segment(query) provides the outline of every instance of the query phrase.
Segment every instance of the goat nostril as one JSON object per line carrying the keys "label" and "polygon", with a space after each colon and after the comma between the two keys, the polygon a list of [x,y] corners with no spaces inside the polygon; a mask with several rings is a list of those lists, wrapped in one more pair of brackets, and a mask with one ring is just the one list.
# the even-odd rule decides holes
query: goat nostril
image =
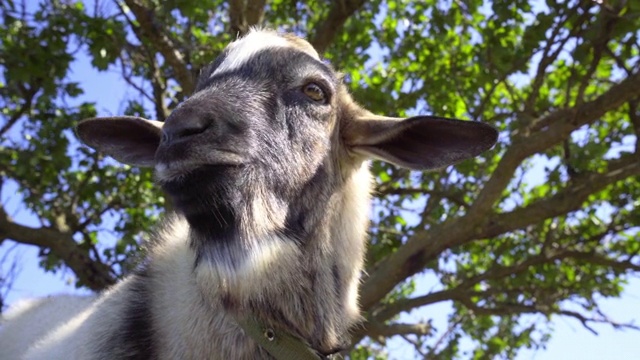
{"label": "goat nostril", "polygon": [[164,144],[169,144],[169,143],[187,139],[187,138],[203,133],[207,130],[208,126],[193,126],[191,127],[171,127],[165,128],[162,134],[161,143]]}
{"label": "goat nostril", "polygon": [[193,137],[205,133],[214,124],[213,117],[206,114],[197,112],[197,107],[188,107],[182,106],[172,113],[166,121],[163,130],[163,136],[161,141],[165,144],[187,140]]}
{"label": "goat nostril", "polygon": [[188,137],[202,133],[208,128],[206,127],[192,127],[190,128],[186,128],[180,129],[175,133],[175,137],[178,138],[183,138]]}

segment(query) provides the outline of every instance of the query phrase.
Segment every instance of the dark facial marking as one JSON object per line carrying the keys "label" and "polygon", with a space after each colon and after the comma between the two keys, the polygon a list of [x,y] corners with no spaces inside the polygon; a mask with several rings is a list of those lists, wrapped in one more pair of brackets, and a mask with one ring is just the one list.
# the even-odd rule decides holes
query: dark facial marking
{"label": "dark facial marking", "polygon": [[304,186],[299,193],[293,194],[287,200],[290,205],[284,228],[282,232],[287,238],[299,241],[303,239],[313,238],[310,236],[321,229],[317,228],[325,225],[316,222],[318,219],[308,217],[309,214],[315,214],[314,209],[325,206],[332,188],[332,180],[324,165],[321,165],[316,171],[314,175]]}

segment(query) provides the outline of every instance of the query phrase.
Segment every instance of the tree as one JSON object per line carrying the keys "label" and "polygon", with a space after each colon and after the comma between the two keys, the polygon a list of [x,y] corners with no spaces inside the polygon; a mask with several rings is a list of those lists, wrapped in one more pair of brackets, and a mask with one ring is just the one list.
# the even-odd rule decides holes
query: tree
{"label": "tree", "polygon": [[[83,91],[82,85],[67,79],[77,57],[88,56],[95,71],[118,70],[129,87],[125,113],[164,120],[173,108],[192,92],[197,72],[239,34],[258,24],[293,32],[306,37],[337,68],[342,69],[356,99],[372,111],[403,116],[421,112],[493,123],[500,131],[499,145],[477,159],[431,173],[410,172],[374,162],[377,188],[366,274],[360,291],[366,321],[354,333],[350,358],[384,357],[384,339],[398,335],[411,342],[423,357],[462,357],[461,340],[471,338],[473,358],[512,357],[520,348],[543,345],[549,330],[542,326],[552,314],[576,318],[586,327],[602,322],[618,327],[633,325],[612,323],[599,309],[598,298],[619,296],[629,275],[640,273],[639,211],[640,187],[640,3],[626,0],[512,1],[390,1],[374,0],[308,1],[219,1],[97,0],[90,6],[78,1],[44,0],[38,5],[1,0],[0,103],[0,185],[20,193],[22,210],[37,218],[41,225],[36,227],[16,222],[13,209],[0,206],[0,240],[39,248],[44,271],[72,270],[79,286],[100,291],[135,267],[144,235],[159,218],[166,200],[153,185],[150,171],[122,166],[79,145],[71,129],[81,119],[98,115],[99,104],[73,102]],[[436,329],[428,323],[399,323],[399,314],[440,302],[453,303],[448,329]],[[416,274],[429,274],[438,285],[427,294],[415,294]],[[524,315],[540,314],[540,321],[525,325]]]}

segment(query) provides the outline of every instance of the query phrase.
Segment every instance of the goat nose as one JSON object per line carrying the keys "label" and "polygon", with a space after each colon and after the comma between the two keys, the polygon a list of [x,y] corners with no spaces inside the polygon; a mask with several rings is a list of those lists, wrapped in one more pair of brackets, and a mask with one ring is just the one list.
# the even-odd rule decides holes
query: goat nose
{"label": "goat nose", "polygon": [[211,118],[206,116],[188,111],[178,111],[170,115],[164,124],[161,142],[165,144],[176,141],[185,140],[190,137],[203,133],[210,127],[213,122]]}

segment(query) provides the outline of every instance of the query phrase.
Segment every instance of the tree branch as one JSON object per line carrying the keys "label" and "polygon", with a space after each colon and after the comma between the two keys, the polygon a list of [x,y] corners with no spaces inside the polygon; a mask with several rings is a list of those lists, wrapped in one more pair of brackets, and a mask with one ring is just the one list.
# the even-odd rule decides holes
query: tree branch
{"label": "tree branch", "polygon": [[264,15],[264,11],[266,3],[266,0],[247,0],[245,11],[245,17],[247,20],[247,22],[250,26],[258,24],[262,22]]}
{"label": "tree branch", "polygon": [[229,30],[232,35],[242,36],[248,32],[250,27],[258,24],[262,22],[264,15],[264,9],[266,4],[266,0],[231,0],[229,3]]}
{"label": "tree branch", "polygon": [[425,336],[433,334],[433,328],[431,324],[423,323],[410,324],[400,323],[395,323],[387,324],[373,320],[369,320],[351,334],[351,347],[355,346],[363,337],[367,336],[381,343],[385,343],[385,338],[398,335],[404,336],[409,335]]}
{"label": "tree branch", "polygon": [[408,312],[416,308],[444,301],[452,300],[458,298],[464,290],[474,285],[465,281],[464,283],[454,288],[438,291],[421,296],[404,299],[399,299],[393,303],[386,305],[372,314],[377,321],[386,321],[403,312]]}
{"label": "tree branch", "polygon": [[146,90],[141,86],[135,83],[132,72],[127,73],[127,67],[125,63],[125,59],[124,56],[120,56],[121,72],[123,79],[131,86],[140,93],[143,97],[152,102],[155,102],[154,98],[146,92]]}
{"label": "tree branch", "polygon": [[461,192],[457,194],[449,192],[443,191],[439,191],[435,189],[432,190],[419,188],[395,188],[387,186],[379,186],[374,190],[374,194],[381,197],[388,195],[413,195],[417,194],[422,195],[427,195],[434,196],[447,199],[464,208],[468,207],[468,205],[465,201]]}
{"label": "tree branch", "polygon": [[153,102],[156,110],[157,120],[162,121],[166,120],[170,113],[170,111],[165,104],[164,100],[166,93],[166,88],[167,86],[166,81],[163,77],[159,65],[154,58],[150,65],[150,77],[152,86],[153,96]]}
{"label": "tree branch", "polygon": [[388,324],[372,323],[368,323],[366,330],[367,336],[374,338],[386,338],[397,335],[416,335],[420,336],[432,334],[433,329],[431,325],[422,323],[413,324],[397,323]]}
{"label": "tree branch", "polygon": [[[589,84],[593,84],[592,76],[595,73],[604,53],[609,49],[608,44],[612,37],[611,36],[614,28],[619,22],[621,18],[618,16],[619,8],[616,12],[612,7],[605,7],[605,11],[600,11],[598,15],[600,18],[598,35],[589,46],[593,49],[593,56],[586,74],[581,77],[582,79],[576,97],[576,103],[580,104],[583,102],[584,94]],[[580,67],[585,66],[581,64]]]}
{"label": "tree branch", "polygon": [[[369,309],[389,292],[398,283],[422,270],[427,263],[447,248],[477,238],[485,230],[481,226],[492,212],[492,208],[510,182],[517,168],[526,158],[551,147],[567,138],[571,132],[584,125],[593,123],[607,112],[640,95],[640,72],[628,77],[597,98],[573,108],[557,110],[533,122],[529,129],[537,131],[527,131],[513,134],[513,143],[507,150],[475,201],[463,217],[453,218],[426,231],[418,231],[401,247],[394,253],[379,263],[377,267],[371,271],[368,279],[363,283],[361,295],[363,309]],[[615,173],[604,175],[618,178]]]}
{"label": "tree branch", "polygon": [[[14,254],[13,259],[9,260],[9,256],[18,245],[19,244],[15,244],[9,248],[3,255],[0,259],[0,266],[2,266],[0,273],[0,314],[2,313],[5,307],[4,299],[6,299],[10,291],[12,290],[14,282],[18,275],[21,270],[18,265],[18,259]],[[0,239],[0,246],[2,242]]]}
{"label": "tree branch", "polygon": [[531,132],[514,133],[513,145],[505,153],[489,181],[485,185],[465,218],[469,221],[478,221],[485,216],[500,196],[512,178],[515,171],[524,159],[559,143],[569,136],[571,132],[584,125],[590,124],[597,120],[607,112],[620,106],[626,102],[640,95],[640,72],[626,78],[618,84],[614,85],[605,93],[594,100],[573,108],[560,109],[533,121],[530,126]]}
{"label": "tree branch", "polygon": [[491,238],[510,231],[523,228],[532,224],[539,223],[545,219],[555,217],[579,209],[589,195],[602,190],[609,185],[628,177],[640,175],[640,163],[636,155],[628,155],[622,158],[610,161],[607,173],[592,173],[581,177],[577,177],[575,181],[559,192],[547,198],[539,200],[526,207],[516,209],[507,213],[499,214],[489,217],[478,233],[477,238]]}
{"label": "tree branch", "polygon": [[556,39],[568,19],[565,17],[564,19],[560,20],[552,30],[550,35],[546,42],[545,46],[542,52],[542,57],[538,64],[535,76],[531,84],[531,88],[530,95],[524,104],[523,112],[530,113],[533,111],[539,92],[546,74],[547,69],[557,57],[563,47],[563,45],[569,38],[569,36],[562,40],[560,46],[558,46],[558,50],[550,54],[552,46],[556,44]]}
{"label": "tree branch", "polygon": [[124,0],[124,2],[135,16],[139,26],[132,24],[132,28],[139,40],[143,43],[147,41],[161,53],[165,60],[174,70],[177,82],[182,88],[183,93],[188,94],[192,93],[195,88],[195,82],[187,64],[179,50],[170,38],[164,33],[163,29],[155,24],[153,9],[142,4],[142,0]]}
{"label": "tree branch", "polygon": [[88,254],[82,250],[74,240],[71,233],[64,233],[48,228],[34,228],[18,224],[12,221],[3,208],[0,208],[0,239],[10,239],[19,243],[37,246],[44,249],[50,249],[54,255],[62,260],[76,275],[81,283],[85,284],[91,289],[97,291],[115,283],[115,279],[110,274],[110,268],[104,264],[90,258]]}
{"label": "tree branch", "polygon": [[[528,305],[513,303],[505,303],[495,307],[485,307],[479,306],[469,299],[465,299],[461,301],[465,306],[476,314],[481,315],[503,316],[508,315],[515,315],[531,313],[549,313],[544,309],[540,309],[535,305]],[[605,317],[589,317],[578,312],[566,310],[558,310],[551,313],[571,317],[580,321],[584,327],[590,331],[595,335],[598,335],[597,331],[590,326],[590,323],[604,323],[612,325],[615,328],[628,328],[638,330],[640,330],[640,327],[630,324],[621,324]]]}
{"label": "tree branch", "polygon": [[5,124],[0,129],[0,137],[4,137],[5,133],[9,131],[23,115],[24,115],[31,109],[33,100],[36,94],[39,90],[39,86],[34,85],[30,90],[26,90],[21,86],[19,86],[20,89],[24,98],[24,101],[17,110],[15,110],[11,116]]}
{"label": "tree branch", "polygon": [[320,26],[316,28],[315,33],[310,42],[317,51],[320,54],[324,53],[332,42],[334,38],[339,32],[349,18],[365,4],[366,0],[338,0],[333,2],[333,5],[325,19],[319,22]]}
{"label": "tree branch", "polygon": [[[403,312],[408,312],[420,307],[448,300],[459,301],[466,305],[472,296],[485,298],[489,295],[497,293],[514,293],[508,298],[513,298],[519,293],[526,291],[543,291],[545,288],[535,287],[529,290],[525,287],[509,288],[492,288],[482,291],[472,290],[476,284],[489,280],[497,280],[512,275],[520,274],[526,271],[531,267],[553,262],[560,260],[572,259],[609,268],[620,272],[633,271],[640,271],[640,265],[633,262],[631,257],[625,260],[615,260],[593,251],[580,251],[565,249],[545,251],[511,266],[495,265],[483,273],[463,279],[461,283],[455,287],[412,298],[398,300],[372,312],[370,318],[372,322],[384,322]],[[549,299],[551,295],[535,297],[541,299]],[[540,312],[548,313],[550,311],[539,308]],[[609,232],[605,231],[602,235]]]}
{"label": "tree branch", "polygon": [[[463,231],[459,230],[464,227],[464,223],[456,225],[457,221],[451,226],[434,227],[428,234],[422,233],[426,243],[430,245],[413,257],[409,256],[409,261],[402,266],[400,270],[409,272],[420,270],[411,267],[417,262],[422,266],[446,249],[478,238],[489,238],[533,224],[578,209],[590,194],[602,190],[607,186],[628,177],[640,175],[640,163],[634,155],[629,155],[620,159],[610,161],[607,173],[591,174],[582,178],[578,178],[575,183],[547,199],[540,200],[524,208],[520,208],[508,213],[491,215],[487,217],[485,222],[480,226]],[[446,290],[442,292],[430,294],[416,300],[409,305],[397,303],[395,307],[409,306],[413,307],[420,306],[453,298],[451,290]],[[363,302],[372,305],[367,303],[367,293],[363,292]],[[385,314],[382,319],[388,318],[390,314]],[[416,234],[411,241],[420,235]],[[529,266],[532,264],[525,264],[522,266]],[[369,279],[365,284],[369,283]]]}
{"label": "tree branch", "polygon": [[[526,271],[529,267],[552,261],[561,256],[550,257],[542,253],[521,262],[512,266],[508,266],[495,265],[490,269],[482,273],[462,280],[460,284],[452,288],[443,290],[412,298],[398,300],[379,309],[372,314],[377,321],[385,321],[403,312],[408,312],[416,308],[444,301],[454,300],[459,301],[472,296],[477,296],[478,292],[470,290],[477,284],[488,279],[496,279]],[[487,295],[492,290],[486,290],[481,293]],[[499,289],[495,289],[500,292],[504,292],[506,290]]]}

